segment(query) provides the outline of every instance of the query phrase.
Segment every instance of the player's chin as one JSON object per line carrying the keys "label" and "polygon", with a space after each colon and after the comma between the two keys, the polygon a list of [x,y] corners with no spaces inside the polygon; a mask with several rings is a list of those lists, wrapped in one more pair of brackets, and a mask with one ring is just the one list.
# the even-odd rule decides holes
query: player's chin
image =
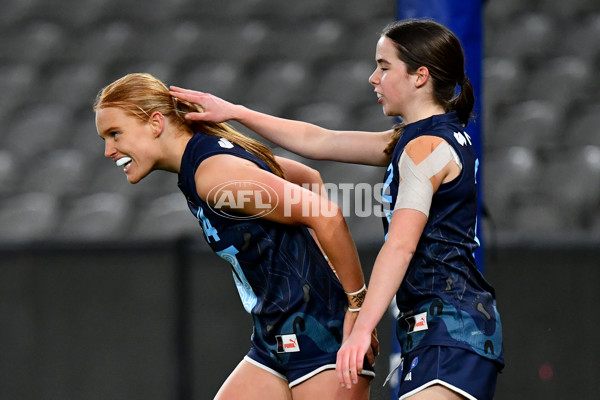
{"label": "player's chin", "polygon": [[392,108],[385,105],[382,106],[384,115],[390,117],[394,116],[398,116],[399,114],[394,110]]}
{"label": "player's chin", "polygon": [[125,172],[128,182],[132,184],[135,184],[142,180],[147,176],[154,170],[157,168],[153,167],[148,167],[140,164],[131,165]]}
{"label": "player's chin", "polygon": [[130,184],[135,184],[141,181],[147,174],[138,174],[128,173],[127,175],[127,179]]}

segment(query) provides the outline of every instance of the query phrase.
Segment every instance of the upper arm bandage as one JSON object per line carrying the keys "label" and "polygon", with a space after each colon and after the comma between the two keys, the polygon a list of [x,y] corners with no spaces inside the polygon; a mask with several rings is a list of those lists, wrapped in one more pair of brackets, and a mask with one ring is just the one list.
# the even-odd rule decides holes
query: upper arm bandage
{"label": "upper arm bandage", "polygon": [[447,142],[443,141],[429,155],[417,165],[404,150],[398,163],[400,178],[397,197],[394,210],[405,208],[417,210],[422,212],[428,217],[432,201],[433,193],[433,186],[430,180],[433,176],[440,172],[447,165],[454,160],[462,170],[461,163],[457,153]]}

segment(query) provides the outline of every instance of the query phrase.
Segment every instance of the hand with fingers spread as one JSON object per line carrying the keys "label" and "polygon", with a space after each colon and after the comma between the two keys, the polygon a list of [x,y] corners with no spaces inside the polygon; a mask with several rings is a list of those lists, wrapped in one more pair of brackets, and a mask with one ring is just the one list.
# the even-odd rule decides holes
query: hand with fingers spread
{"label": "hand with fingers spread", "polygon": [[189,120],[214,122],[217,123],[224,122],[235,119],[237,108],[242,107],[231,103],[211,94],[182,88],[174,86],[170,86],[169,90],[171,95],[179,99],[184,100],[202,107],[203,112],[194,112],[186,114],[185,118]]}

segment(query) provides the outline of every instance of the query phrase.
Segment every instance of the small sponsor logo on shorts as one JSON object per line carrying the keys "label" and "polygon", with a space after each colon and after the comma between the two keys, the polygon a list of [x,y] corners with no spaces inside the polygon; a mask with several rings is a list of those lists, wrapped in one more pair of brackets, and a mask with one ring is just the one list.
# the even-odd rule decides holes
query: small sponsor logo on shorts
{"label": "small sponsor logo on shorts", "polygon": [[276,335],[277,345],[277,352],[282,353],[299,352],[300,350],[296,335],[294,334],[289,334],[285,335]]}
{"label": "small sponsor logo on shorts", "polygon": [[410,369],[406,376],[405,375],[404,381],[411,381],[412,379],[412,371],[417,365],[419,361],[417,356],[412,361],[410,367]]}
{"label": "small sponsor logo on shorts", "polygon": [[412,372],[412,368],[413,369],[417,366],[418,362],[419,362],[418,357],[415,357],[411,363],[410,371],[411,370]]}
{"label": "small sponsor logo on shorts", "polygon": [[427,317],[427,311],[419,314],[405,318],[408,325],[408,333],[412,333],[420,331],[428,330]]}

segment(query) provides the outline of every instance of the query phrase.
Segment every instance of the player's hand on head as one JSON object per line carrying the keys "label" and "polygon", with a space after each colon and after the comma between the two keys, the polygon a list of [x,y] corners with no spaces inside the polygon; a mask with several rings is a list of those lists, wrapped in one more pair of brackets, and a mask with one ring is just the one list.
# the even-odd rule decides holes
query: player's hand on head
{"label": "player's hand on head", "polygon": [[186,89],[174,86],[170,86],[170,94],[174,97],[184,100],[197,105],[204,111],[198,112],[187,113],[185,117],[187,119],[197,121],[205,121],[218,123],[230,120],[235,119],[234,111],[236,106],[235,105],[209,93]]}

